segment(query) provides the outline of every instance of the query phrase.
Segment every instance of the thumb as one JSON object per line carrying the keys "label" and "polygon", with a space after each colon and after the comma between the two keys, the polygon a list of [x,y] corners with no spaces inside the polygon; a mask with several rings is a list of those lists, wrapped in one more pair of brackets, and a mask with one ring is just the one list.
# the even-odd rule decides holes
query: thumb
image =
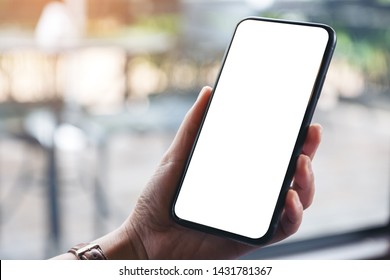
{"label": "thumb", "polygon": [[204,87],[201,91],[196,101],[192,107],[187,113],[172,143],[170,147],[164,157],[163,160],[164,163],[180,162],[184,163],[187,159],[190,153],[197,134],[207,107],[211,94],[212,89],[209,87]]}

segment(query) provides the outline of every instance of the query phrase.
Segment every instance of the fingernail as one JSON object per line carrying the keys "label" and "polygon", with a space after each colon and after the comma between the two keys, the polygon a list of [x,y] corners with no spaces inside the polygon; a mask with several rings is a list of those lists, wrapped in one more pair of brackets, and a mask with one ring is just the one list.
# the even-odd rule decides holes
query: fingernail
{"label": "fingernail", "polygon": [[198,100],[206,91],[210,89],[210,87],[208,86],[204,86],[206,87],[203,87],[197,97]]}

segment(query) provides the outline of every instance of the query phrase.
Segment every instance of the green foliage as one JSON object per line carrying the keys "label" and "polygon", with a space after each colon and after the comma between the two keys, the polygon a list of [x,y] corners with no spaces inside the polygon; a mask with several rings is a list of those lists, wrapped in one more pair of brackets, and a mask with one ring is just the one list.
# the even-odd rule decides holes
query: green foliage
{"label": "green foliage", "polygon": [[179,16],[176,14],[166,14],[162,15],[157,15],[152,17],[148,16],[139,18],[136,23],[132,26],[133,28],[140,29],[145,32],[157,33],[161,32],[173,35],[177,34],[179,30],[180,20]]}
{"label": "green foliage", "polygon": [[389,73],[390,52],[389,51],[389,41],[386,37],[390,37],[389,32],[385,33],[381,31],[376,31],[372,30],[369,32],[363,33],[358,36],[352,34],[345,29],[339,28],[336,29],[338,41],[335,55],[337,58],[345,60],[353,66],[363,72],[370,81],[377,82],[388,79]]}

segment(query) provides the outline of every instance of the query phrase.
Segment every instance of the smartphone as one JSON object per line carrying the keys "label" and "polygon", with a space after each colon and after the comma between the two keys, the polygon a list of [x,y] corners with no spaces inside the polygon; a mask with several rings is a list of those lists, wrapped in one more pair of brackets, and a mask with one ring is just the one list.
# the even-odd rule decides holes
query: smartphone
{"label": "smartphone", "polygon": [[172,206],[172,214],[175,221],[182,225],[206,232],[223,236],[247,243],[259,245],[268,241],[274,233],[294,174],[297,158],[300,153],[331,59],[336,42],[336,35],[331,27],[321,24],[250,17],[238,23],[229,46],[227,50],[200,129],[180,181]]}

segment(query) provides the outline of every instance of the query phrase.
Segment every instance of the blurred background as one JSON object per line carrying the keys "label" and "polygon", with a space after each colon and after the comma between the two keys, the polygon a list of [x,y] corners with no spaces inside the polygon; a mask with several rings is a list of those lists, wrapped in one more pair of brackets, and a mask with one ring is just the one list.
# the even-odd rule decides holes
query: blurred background
{"label": "blurred background", "polygon": [[208,0],[68,0],[60,1],[38,0],[0,0],[0,259],[44,259],[66,251],[75,244],[91,240],[119,226],[131,211],[137,198],[172,139],[185,114],[203,85],[213,85],[225,50],[237,22],[247,16],[260,16],[318,22],[332,25],[338,34],[338,43],[314,119],[324,127],[323,141],[314,162],[317,192],[314,203],[305,213],[303,225],[298,233],[283,243],[252,254],[247,258],[317,258],[344,259],[384,258],[389,253],[390,151],[390,11],[390,0]]}

